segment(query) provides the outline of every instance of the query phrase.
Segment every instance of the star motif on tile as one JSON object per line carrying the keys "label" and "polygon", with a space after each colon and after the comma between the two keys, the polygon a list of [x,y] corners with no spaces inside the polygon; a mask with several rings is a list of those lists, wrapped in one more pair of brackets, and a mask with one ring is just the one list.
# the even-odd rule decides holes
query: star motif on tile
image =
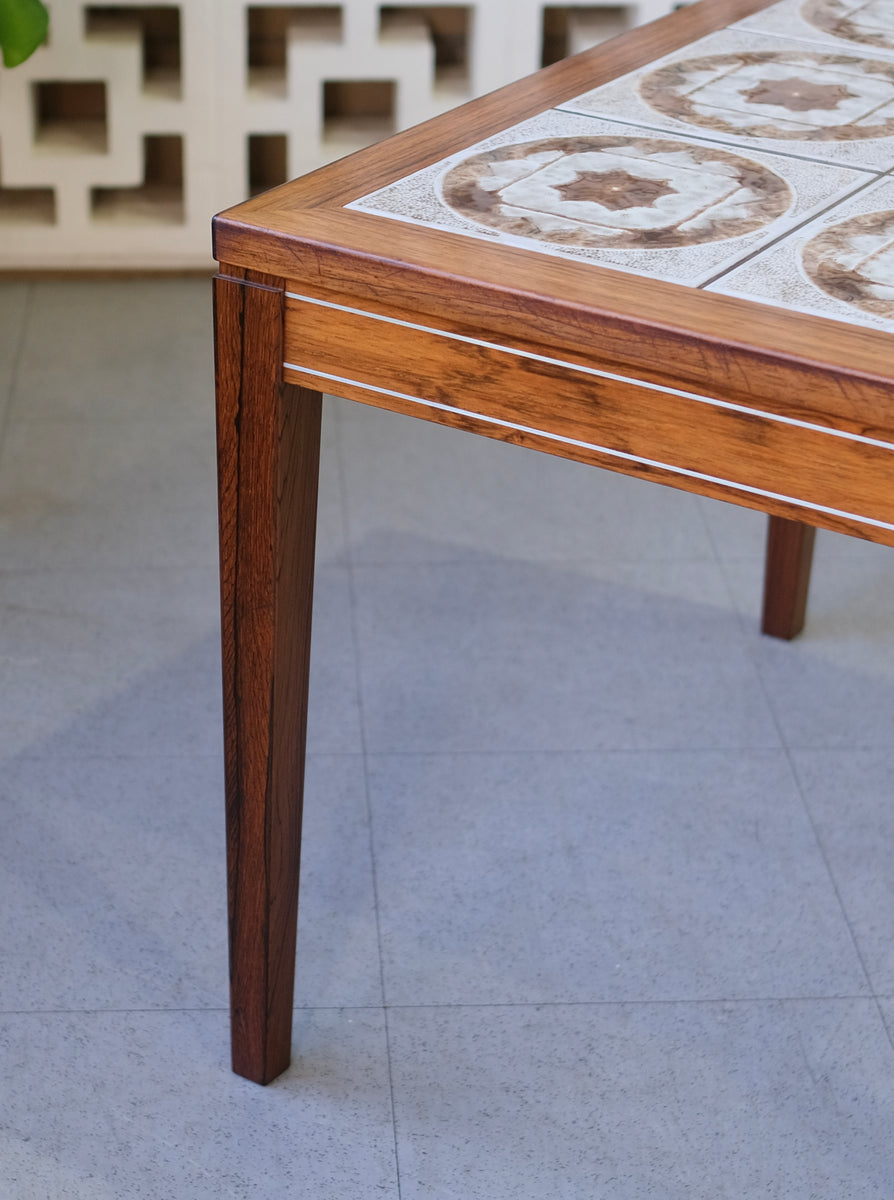
{"label": "star motif on tile", "polygon": [[676,189],[666,180],[645,179],[620,169],[606,172],[592,172],[578,173],[572,181],[556,187],[563,200],[593,202],[608,210],[614,211],[636,207],[651,207],[663,196],[676,193]]}
{"label": "star motif on tile", "polygon": [[845,85],[838,84],[822,84],[795,77],[781,80],[761,80],[758,85],[743,93],[744,97],[751,103],[778,106],[794,112],[835,109],[843,100],[854,96]]}

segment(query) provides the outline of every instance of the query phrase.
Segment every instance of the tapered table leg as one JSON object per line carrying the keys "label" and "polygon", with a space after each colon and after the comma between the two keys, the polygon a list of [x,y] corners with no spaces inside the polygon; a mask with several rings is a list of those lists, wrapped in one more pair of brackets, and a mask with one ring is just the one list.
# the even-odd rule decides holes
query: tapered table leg
{"label": "tapered table leg", "polygon": [[240,278],[220,277],[215,280],[216,357],[230,961],[233,1070],[260,1083],[268,1083],[288,1066],[290,1060],[306,720],[321,408],[321,395],[282,383],[282,290]]}
{"label": "tapered table leg", "polygon": [[762,631],[770,636],[790,640],[799,634],[804,626],[816,528],[799,522],[775,516],[769,516],[764,587]]}

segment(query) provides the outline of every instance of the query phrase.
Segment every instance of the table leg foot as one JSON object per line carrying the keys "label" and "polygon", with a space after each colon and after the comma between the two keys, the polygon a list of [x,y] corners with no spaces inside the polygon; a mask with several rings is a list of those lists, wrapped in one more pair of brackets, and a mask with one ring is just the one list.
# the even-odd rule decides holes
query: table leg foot
{"label": "table leg foot", "polygon": [[317,489],[320,437],[321,395],[282,383],[282,290],[240,278],[215,279],[217,397],[230,967],[233,1071],[259,1083],[268,1083],[287,1067],[290,1061]]}
{"label": "table leg foot", "polygon": [[762,630],[767,635],[789,640],[797,636],[804,626],[816,528],[797,521],[771,515],[769,519],[766,554]]}

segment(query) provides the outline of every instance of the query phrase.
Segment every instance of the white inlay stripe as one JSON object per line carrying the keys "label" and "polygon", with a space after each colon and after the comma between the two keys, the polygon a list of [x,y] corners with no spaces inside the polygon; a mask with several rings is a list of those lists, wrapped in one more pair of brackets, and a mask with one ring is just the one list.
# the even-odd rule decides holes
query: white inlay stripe
{"label": "white inlay stripe", "polygon": [[661,385],[622,375],[490,342],[355,308],[287,292],[287,298],[411,329],[445,338],[556,366],[579,373],[632,385],[656,392],[680,397],[718,408],[728,410],[858,443],[869,445],[888,450],[894,450],[894,443],[828,427],[818,424],[765,411],[704,395]]}
{"label": "white inlay stripe", "polygon": [[781,501],[798,507],[894,532],[894,524],[815,503],[784,494],[766,490],[720,477],[703,473],[527,426],[404,393],[285,362],[283,368],[308,376],[334,383],[346,384],[359,389],[404,400],[423,407],[452,413],[489,424],[536,436],[542,439],[593,451],[614,458],[639,464],[678,475],[720,485],[763,498]]}

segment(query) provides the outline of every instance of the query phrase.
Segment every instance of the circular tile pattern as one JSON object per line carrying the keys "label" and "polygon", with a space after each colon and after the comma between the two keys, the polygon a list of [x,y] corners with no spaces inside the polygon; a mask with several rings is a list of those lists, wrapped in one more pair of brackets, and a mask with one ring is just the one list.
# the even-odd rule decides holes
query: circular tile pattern
{"label": "circular tile pattern", "polygon": [[500,232],[566,246],[636,249],[688,246],[738,236],[766,226],[787,211],[793,199],[787,182],[763,165],[715,146],[697,145],[664,139],[608,137],[563,137],[510,145],[474,154],[447,171],[440,186],[444,202],[463,217]]}
{"label": "circular tile pattern", "polygon": [[816,28],[848,41],[894,50],[894,5],[884,0],[872,0],[868,3],[856,3],[852,0],[808,0],[801,10],[803,18]]}
{"label": "circular tile pattern", "polygon": [[866,60],[847,55],[793,50],[782,52],[744,52],[709,56],[672,63],[648,74],[640,83],[640,93],[648,105],[658,112],[688,124],[738,136],[785,140],[840,141],[894,136],[894,62]]}
{"label": "circular tile pattern", "polygon": [[858,308],[894,320],[894,211],[889,210],[856,216],[832,226],[815,235],[802,249],[802,267],[808,279],[823,291],[837,299]]}

